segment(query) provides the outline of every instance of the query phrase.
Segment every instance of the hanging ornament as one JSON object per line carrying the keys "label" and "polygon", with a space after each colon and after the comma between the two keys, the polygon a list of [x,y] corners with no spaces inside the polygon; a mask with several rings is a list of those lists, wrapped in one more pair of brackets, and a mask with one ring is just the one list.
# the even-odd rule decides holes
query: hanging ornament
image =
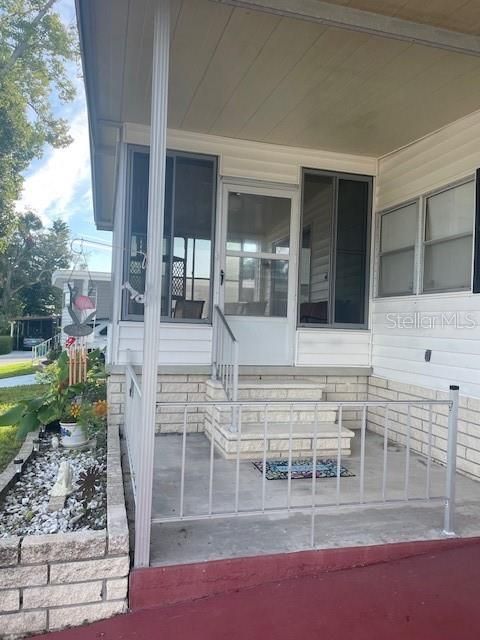
{"label": "hanging ornament", "polygon": [[[84,337],[90,335],[94,330],[93,326],[88,325],[95,318],[96,312],[95,308],[86,318],[82,319],[82,309],[76,308],[76,301],[79,298],[84,298],[91,302],[90,298],[86,296],[78,296],[74,288],[69,283],[68,286],[70,293],[70,301],[67,309],[72,320],[73,324],[66,325],[63,330],[68,335],[74,337]],[[84,309],[91,309],[91,306],[88,306]],[[81,300],[79,304],[83,304]]]}

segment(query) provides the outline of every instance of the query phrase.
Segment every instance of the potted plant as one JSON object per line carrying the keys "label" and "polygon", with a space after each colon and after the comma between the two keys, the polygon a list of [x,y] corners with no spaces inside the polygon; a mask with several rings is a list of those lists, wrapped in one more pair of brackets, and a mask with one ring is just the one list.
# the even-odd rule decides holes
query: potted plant
{"label": "potted plant", "polygon": [[72,402],[68,401],[65,404],[59,420],[62,445],[67,448],[76,448],[81,447],[87,444],[88,440],[87,426],[86,422],[87,418],[87,412],[83,406],[83,402],[81,398],[75,398]]}
{"label": "potted plant", "polygon": [[89,354],[89,365],[86,382],[68,386],[68,354],[63,351],[56,362],[46,367],[40,378],[46,386],[46,391],[37,398],[19,403],[0,416],[0,426],[17,426],[19,438],[24,438],[27,433],[54,423],[60,423],[63,445],[70,448],[82,446],[100,430],[104,427],[106,416],[106,377],[104,364],[100,354],[94,351]]}

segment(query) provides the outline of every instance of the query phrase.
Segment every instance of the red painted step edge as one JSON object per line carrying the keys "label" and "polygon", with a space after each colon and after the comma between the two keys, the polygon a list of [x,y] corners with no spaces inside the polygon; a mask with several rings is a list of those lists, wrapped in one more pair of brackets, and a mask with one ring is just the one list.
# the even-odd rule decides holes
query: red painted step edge
{"label": "red painted step edge", "polygon": [[480,543],[480,538],[461,539],[448,539],[400,543],[370,546],[306,551],[262,556],[246,557],[189,564],[181,564],[132,570],[130,577],[129,602],[132,611],[165,606],[278,581],[316,575],[323,572],[329,572],[387,562],[419,555],[435,553],[462,546]]}

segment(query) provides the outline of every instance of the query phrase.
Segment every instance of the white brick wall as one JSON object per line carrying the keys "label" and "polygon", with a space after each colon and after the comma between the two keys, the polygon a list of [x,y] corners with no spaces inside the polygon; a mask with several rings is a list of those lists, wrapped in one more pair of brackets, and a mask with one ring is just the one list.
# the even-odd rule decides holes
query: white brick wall
{"label": "white brick wall", "polygon": [[[480,400],[460,396],[458,423],[457,467],[458,471],[476,478],[480,477]],[[368,400],[413,400],[417,399],[448,400],[448,393],[426,388],[397,382],[378,377],[370,376],[368,386]],[[432,456],[437,462],[445,463],[447,447],[448,406],[432,406]],[[424,407],[411,407],[411,449],[426,455],[428,449],[429,409]],[[391,440],[404,443],[407,423],[407,407],[396,407],[389,409],[388,435]],[[368,428],[383,435],[384,430],[385,408],[373,408],[368,411]]]}
{"label": "white brick wall", "polygon": [[[266,382],[273,382],[277,381],[286,382],[294,380],[303,381],[310,381],[324,386],[325,393],[324,398],[329,401],[354,400],[366,400],[368,376],[307,376],[299,374],[290,376],[261,377]],[[205,401],[206,380],[210,377],[206,374],[189,374],[159,374],[157,382],[157,402],[182,403],[188,402],[192,403]],[[123,424],[125,400],[125,375],[120,373],[116,373],[109,376],[108,389],[109,421],[113,424]],[[158,407],[157,412],[157,433],[181,433],[183,429],[183,410],[175,407]],[[193,409],[188,410],[187,421],[187,432],[204,432],[204,414],[203,409]],[[360,428],[361,411],[343,411],[343,419],[345,427],[353,429]]]}

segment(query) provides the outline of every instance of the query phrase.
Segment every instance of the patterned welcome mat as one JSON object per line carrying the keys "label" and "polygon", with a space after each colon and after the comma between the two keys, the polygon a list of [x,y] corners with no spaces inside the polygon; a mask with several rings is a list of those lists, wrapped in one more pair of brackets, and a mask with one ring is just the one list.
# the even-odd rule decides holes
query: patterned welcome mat
{"label": "patterned welcome mat", "polygon": [[[288,469],[289,467],[288,460],[282,459],[266,461],[266,466],[265,477],[269,480],[273,480],[288,479]],[[313,459],[298,459],[291,462],[291,479],[302,479],[312,478],[313,472]],[[332,459],[317,459],[316,464],[316,478],[337,478],[337,461]],[[340,465],[340,477],[353,477],[356,475],[345,468],[347,467]],[[253,462],[253,464],[257,470],[263,473],[263,461]]]}

